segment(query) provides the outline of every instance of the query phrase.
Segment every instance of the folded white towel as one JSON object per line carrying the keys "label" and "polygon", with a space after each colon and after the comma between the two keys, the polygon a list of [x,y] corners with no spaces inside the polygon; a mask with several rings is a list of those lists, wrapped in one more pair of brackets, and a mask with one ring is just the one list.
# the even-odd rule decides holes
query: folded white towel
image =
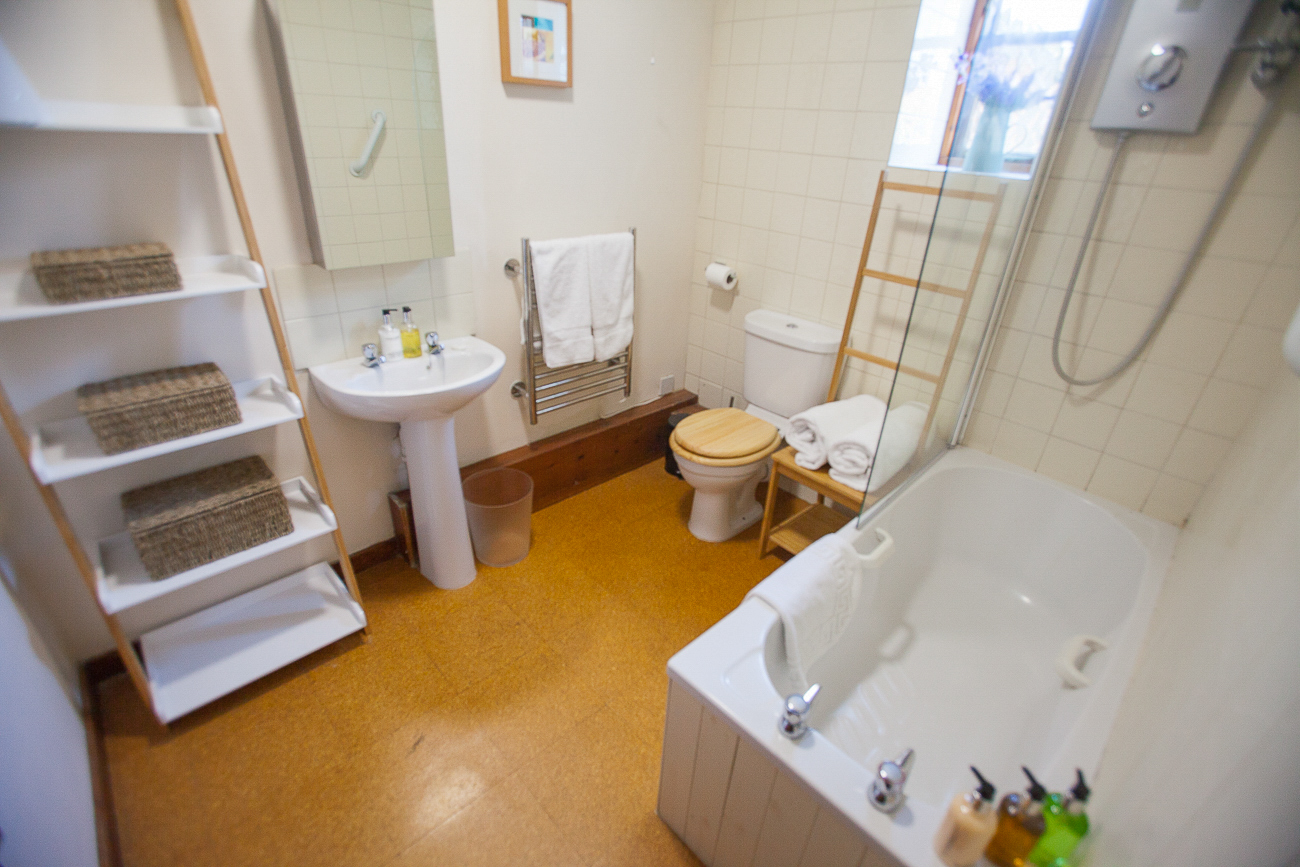
{"label": "folded white towel", "polygon": [[832,533],[816,541],[753,588],[746,596],[760,598],[778,612],[782,621],[787,662],[801,692],[807,688],[807,670],[837,641],[855,610],[861,594],[863,569],[861,556],[839,533]]}
{"label": "folded white towel", "polygon": [[908,402],[889,410],[879,435],[879,444],[872,464],[860,473],[847,472],[837,468],[833,462],[829,473],[832,479],[860,491],[868,491],[867,477],[870,473],[870,492],[875,492],[907,464],[917,449],[921,432],[929,410],[926,404],[918,402]]}
{"label": "folded white towel", "polygon": [[874,421],[878,424],[884,418],[886,407],[883,401],[871,395],[859,395],[854,397],[813,407],[791,417],[789,430],[786,435],[787,440],[796,450],[795,460],[798,465],[810,469],[818,469],[827,462],[827,454],[830,443],[842,438],[857,429]]}
{"label": "folded white towel", "polygon": [[542,335],[544,361],[549,368],[595,360],[594,351],[588,245],[584,238],[569,238],[531,242],[532,262],[536,298]]}
{"label": "folded white towel", "polygon": [[874,460],[886,414],[882,412],[879,416],[830,442],[827,449],[827,459],[832,471],[836,471],[848,475],[865,474],[870,468]]}
{"label": "folded white towel", "polygon": [[601,361],[613,358],[629,346],[633,335],[634,285],[634,239],[630,231],[586,237],[589,259],[591,323],[594,340],[595,360]]}

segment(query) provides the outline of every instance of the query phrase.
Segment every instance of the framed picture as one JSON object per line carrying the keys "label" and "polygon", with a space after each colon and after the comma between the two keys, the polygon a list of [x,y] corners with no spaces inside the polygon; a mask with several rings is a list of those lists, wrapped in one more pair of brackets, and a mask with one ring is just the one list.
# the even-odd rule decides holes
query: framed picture
{"label": "framed picture", "polygon": [[572,87],[572,21],[570,0],[498,0],[502,81],[506,82],[557,87]]}

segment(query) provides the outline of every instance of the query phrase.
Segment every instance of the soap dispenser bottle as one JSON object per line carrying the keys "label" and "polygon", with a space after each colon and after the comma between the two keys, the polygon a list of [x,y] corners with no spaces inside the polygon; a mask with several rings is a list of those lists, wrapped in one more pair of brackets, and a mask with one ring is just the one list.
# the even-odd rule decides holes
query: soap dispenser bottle
{"label": "soap dispenser bottle", "polygon": [[994,835],[984,853],[986,858],[1001,867],[1024,867],[1031,851],[1044,831],[1043,802],[1048,793],[1027,768],[1022,766],[1022,770],[1030,781],[1026,793],[1013,792],[1003,798],[998,809],[998,824]]}
{"label": "soap dispenser bottle", "polygon": [[979,783],[972,791],[957,794],[951,802],[934,840],[934,848],[940,860],[950,867],[970,867],[978,861],[997,828],[997,815],[993,807],[993,801],[996,791],[995,787],[985,779],[975,767],[970,766]]}
{"label": "soap dispenser bottle", "polygon": [[380,352],[388,362],[395,361],[403,356],[403,350],[402,339],[398,329],[392,324],[391,317],[395,310],[386,308],[382,310],[383,322],[378,331]]}
{"label": "soap dispenser bottle", "polygon": [[1076,769],[1077,781],[1066,798],[1056,793],[1050,796],[1044,812],[1045,830],[1029,855],[1029,860],[1039,867],[1069,867],[1073,853],[1090,828],[1085,808],[1090,792],[1081,770]]}
{"label": "soap dispenser bottle", "polygon": [[400,335],[403,358],[419,358],[422,354],[419,329],[412,320],[411,307],[405,305],[401,308],[403,315],[403,321],[400,331]]}

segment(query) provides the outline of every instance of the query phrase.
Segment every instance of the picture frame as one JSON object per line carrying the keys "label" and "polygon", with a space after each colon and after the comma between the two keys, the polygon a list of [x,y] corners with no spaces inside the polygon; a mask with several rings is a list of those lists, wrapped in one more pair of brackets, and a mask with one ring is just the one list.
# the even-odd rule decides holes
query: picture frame
{"label": "picture frame", "polygon": [[498,0],[501,70],[502,82],[565,88],[572,87],[572,70],[573,56],[571,0]]}

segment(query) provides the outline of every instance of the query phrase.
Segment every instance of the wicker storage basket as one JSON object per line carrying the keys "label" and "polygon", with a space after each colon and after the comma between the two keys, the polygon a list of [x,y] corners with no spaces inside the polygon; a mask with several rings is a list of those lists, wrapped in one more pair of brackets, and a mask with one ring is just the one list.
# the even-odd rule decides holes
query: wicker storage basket
{"label": "wicker storage basket", "polygon": [[209,362],[191,366],[164,369],[81,386],[77,391],[77,408],[86,418],[104,453],[111,455],[240,423],[242,416],[229,380],[215,364]]}
{"label": "wicker storage basket", "polygon": [[128,491],[121,498],[128,530],[151,579],[159,580],[286,535],[294,530],[286,499],[266,463],[257,455]]}
{"label": "wicker storage basket", "polygon": [[180,277],[171,251],[165,244],[151,242],[114,247],[38,252],[31,255],[32,267],[41,290],[50,301],[60,304],[180,290]]}

